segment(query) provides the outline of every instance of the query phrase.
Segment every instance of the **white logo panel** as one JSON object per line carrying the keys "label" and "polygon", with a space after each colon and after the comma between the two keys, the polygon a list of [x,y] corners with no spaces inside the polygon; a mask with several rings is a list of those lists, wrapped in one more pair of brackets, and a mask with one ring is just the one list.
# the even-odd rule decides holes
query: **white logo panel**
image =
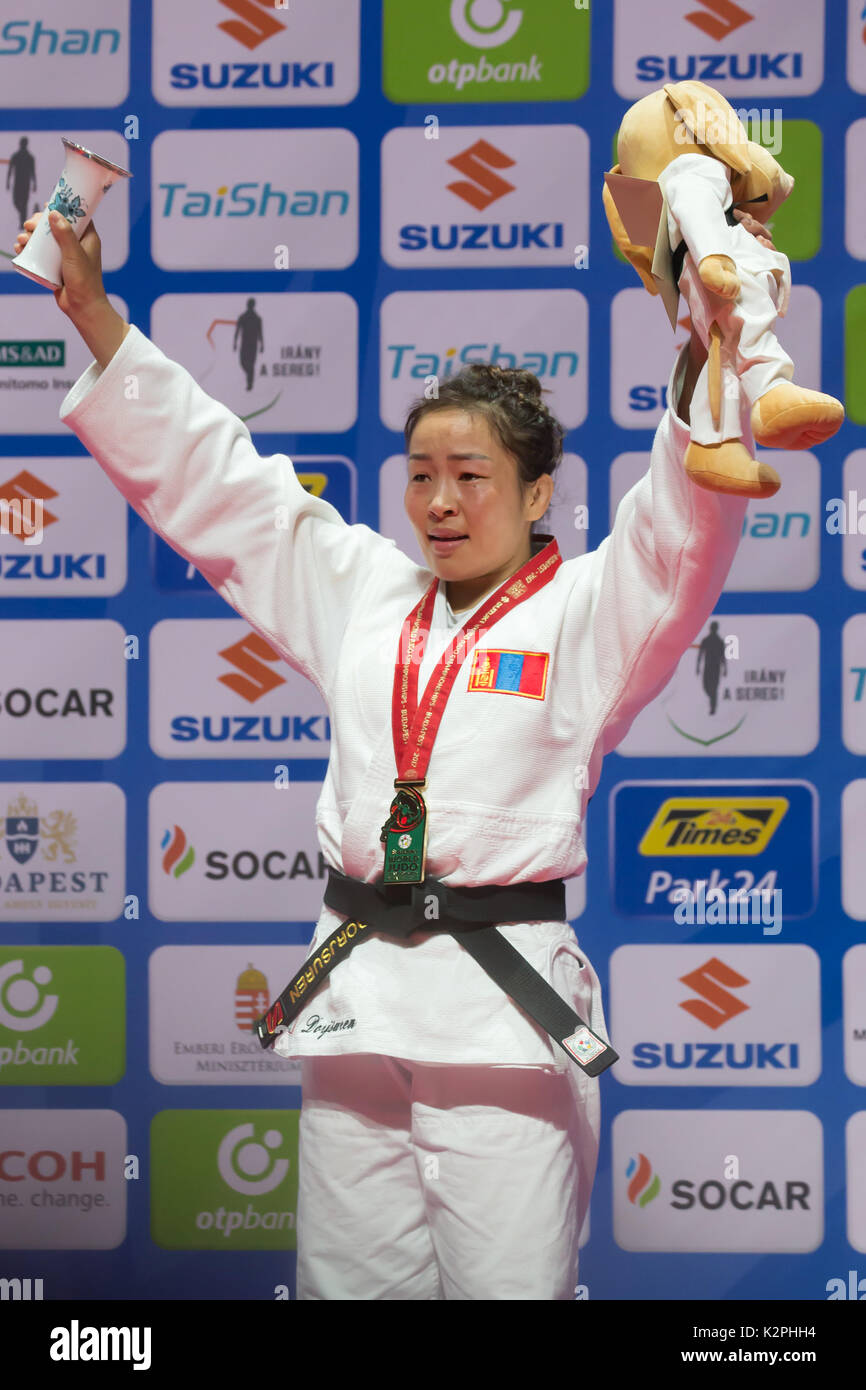
{"label": "white logo panel", "polygon": [[545,402],[567,430],[582,425],[587,413],[587,381],[588,303],[577,290],[517,290],[503,291],[396,292],[383,299],[381,310],[380,414],[385,427],[402,433],[408,407],[436,380],[441,383],[470,362],[494,362],[503,367],[518,367],[534,371],[550,394]]}
{"label": "white logo panel", "polygon": [[160,783],[151,792],[148,803],[150,856],[149,905],[154,916],[165,921],[318,921],[328,872],[317,842],[315,814],[321,783],[297,782],[281,788],[269,780],[261,783],[239,782]]}
{"label": "white logo panel", "polygon": [[861,755],[866,754],[866,614],[857,614],[845,621],[842,631],[843,742],[849,751]]}
{"label": "white logo panel", "polygon": [[841,891],[843,909],[848,916],[858,921],[866,921],[866,857],[863,852],[863,828],[866,823],[866,779],[858,779],[847,783],[842,794],[841,819]]}
{"label": "white logo panel", "polygon": [[843,467],[842,497],[831,500],[836,504],[827,508],[825,524],[831,528],[830,534],[842,535],[843,574],[846,583],[854,589],[866,589],[866,448],[854,451],[846,457]]}
{"label": "white logo panel", "polygon": [[612,1130],[614,1202],[614,1240],[624,1250],[639,1251],[702,1252],[810,1252],[823,1240],[824,1218],[822,1126],[816,1115],[803,1110],[695,1110],[627,1110],[615,1117]]}
{"label": "white logo panel", "polygon": [[847,1204],[847,1240],[855,1250],[866,1253],[866,1109],[851,1116],[846,1125],[846,1182]]}
{"label": "white logo panel", "polygon": [[812,617],[802,614],[724,614],[709,618],[685,651],[665,689],[641,711],[616,751],[626,756],[696,756],[719,757],[782,755],[805,755],[813,750],[819,739],[819,629]]}
{"label": "white logo panel", "polygon": [[[677,351],[687,340],[689,333],[688,309],[684,300],[680,299],[678,331],[674,335],[660,301],[641,288],[621,290],[613,299],[611,307],[611,413],[615,422],[624,428],[654,430],[660,421],[667,403],[667,386]],[[792,289],[789,307],[785,316],[777,319],[774,330],[781,345],[795,363],[795,379],[798,385],[813,389],[821,388],[821,299],[812,286],[796,285]],[[748,405],[744,402],[743,415],[748,419]]]}
{"label": "white logo panel", "polygon": [[614,0],[614,86],[623,97],[639,98],[671,81],[699,80],[719,90],[736,106],[738,97],[793,96],[813,93],[820,87],[824,73],[824,0],[802,0],[782,6],[758,2],[744,5],[727,0],[658,0],[648,6],[644,0]]}
{"label": "white logo panel", "polygon": [[850,947],[843,957],[843,1006],[845,1074],[854,1084],[866,1086],[866,943]]}
{"label": "white logo panel", "polygon": [[167,355],[182,363],[207,393],[227,406],[254,429],[272,432],[341,432],[354,426],[357,416],[358,311],[356,301],[349,294],[292,292],[290,296],[270,293],[249,294],[162,295],[153,303],[151,323],[151,337]]}
{"label": "white logo panel", "polygon": [[[92,355],[78,332],[64,315],[60,314],[51,294],[44,291],[39,293],[5,294],[3,300],[3,329],[0,341],[0,397],[3,403],[3,430],[12,434],[69,435],[71,427],[59,418],[59,411],[69,391],[92,361]],[[108,300],[120,316],[128,321],[129,315],[124,301],[109,293]]]}
{"label": "white logo panel", "polygon": [[326,707],[312,683],[286,664],[280,654],[245,622],[232,619],[201,620],[169,619],[156,623],[150,634],[150,742],[154,752],[165,758],[328,758],[330,727]]}
{"label": "white logo panel", "polygon": [[0,922],[23,922],[40,926],[45,922],[114,921],[124,908],[126,808],[125,794],[114,782],[0,782]]}
{"label": "white logo panel", "polygon": [[570,125],[441,127],[437,141],[426,139],[423,127],[391,129],[382,141],[382,257],[392,266],[574,265],[576,249],[589,243],[589,138],[583,129]]}
{"label": "white logo panel", "polygon": [[0,1248],[8,1250],[61,1250],[116,1249],[126,1237],[126,1182],[123,1165],[127,1149],[127,1126],[124,1117],[114,1110],[56,1109],[7,1109],[0,1112]]}
{"label": "white logo panel", "polygon": [[[51,131],[14,130],[3,133],[6,196],[0,203],[0,245],[9,253],[0,255],[0,273],[7,272],[20,284],[22,280],[11,259],[15,237],[26,219],[43,210],[64,168],[66,153],[62,138],[70,133],[66,129]],[[125,265],[129,254],[129,210],[130,180],[121,177],[102,197],[96,212],[101,248],[102,271],[115,270]],[[126,169],[130,168],[132,146],[118,133],[105,130],[80,131],[76,128],[74,138],[76,142]],[[4,66],[0,57],[0,90],[7,106],[7,94],[2,82]],[[0,45],[4,28],[0,20]],[[55,311],[55,339],[57,315]]]}
{"label": "white logo panel", "polygon": [[[125,100],[129,92],[129,52],[130,0],[41,0],[38,5],[5,6],[0,30],[0,90],[5,108],[22,107],[40,110],[69,106],[71,100],[95,107],[114,107]],[[102,132],[100,140],[115,139],[109,132]],[[73,136],[78,143],[86,144],[77,133]],[[91,147],[104,154],[102,144]]]}
{"label": "white logo panel", "polygon": [[160,1083],[176,1085],[300,1085],[300,1059],[283,1059],[273,1049],[263,1050],[252,1026],[270,1007],[309,954],[307,946],[246,945],[240,946],[162,946],[151,954],[149,964],[150,1028],[150,1071]]}
{"label": "white logo panel", "polygon": [[864,187],[863,170],[866,163],[866,118],[855,121],[848,129],[845,143],[846,165],[845,202],[845,244],[850,255],[859,259],[866,259],[866,229],[863,224],[866,219],[866,191]]}
{"label": "white logo panel", "polygon": [[208,0],[153,0],[153,90],[155,98],[167,106],[273,106],[345,104],[357,96],[359,80],[360,0],[299,0],[243,5],[219,6]]}
{"label": "white logo panel", "polygon": [[66,620],[0,620],[0,648],[6,653],[0,689],[0,757],[10,759],[106,759],[118,756],[126,746],[126,697],[127,663],[124,653],[126,635],[120,623],[113,620]]}
{"label": "white logo panel", "polygon": [[[818,581],[820,573],[820,540],[822,520],[820,490],[820,466],[816,456],[808,452],[759,450],[755,457],[776,467],[784,481],[784,487],[775,497],[748,502],[739,546],[722,592],[757,591],[798,591],[810,588]],[[611,464],[610,487],[610,526],[612,527],[619,502],[650,468],[650,453],[635,452],[619,455]]]}
{"label": "white logo panel", "polygon": [[0,595],[11,597],[105,596],[120,593],[127,581],[127,502],[92,458],[6,456],[0,469]]}
{"label": "white logo panel", "polygon": [[866,92],[866,18],[863,0],[848,0],[847,59],[847,67],[848,83],[856,92]]}
{"label": "white logo panel", "polygon": [[735,946],[713,945],[638,945],[617,947],[611,958],[611,1033],[621,1057],[614,1074],[620,1083],[632,1085],[729,1086],[786,1086],[811,1084],[821,1073],[820,960],[815,950],[804,945],[761,945]]}
{"label": "white logo panel", "polygon": [[165,269],[219,269],[264,271],[347,267],[355,261],[358,249],[358,140],[349,130],[165,130],[152,141],[151,251],[156,264]]}

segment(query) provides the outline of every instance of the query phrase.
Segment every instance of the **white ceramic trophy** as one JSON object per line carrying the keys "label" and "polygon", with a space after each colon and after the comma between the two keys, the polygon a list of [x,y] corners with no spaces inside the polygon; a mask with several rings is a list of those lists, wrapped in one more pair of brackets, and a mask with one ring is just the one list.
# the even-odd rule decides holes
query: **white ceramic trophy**
{"label": "white ceramic trophy", "polygon": [[16,270],[53,291],[62,288],[61,262],[62,253],[50,227],[47,214],[52,209],[58,210],[72,226],[76,237],[80,240],[92,219],[94,211],[104,194],[118,179],[132,177],[130,172],[62,136],[66,152],[65,166],[34,232],[21,252],[10,261]]}

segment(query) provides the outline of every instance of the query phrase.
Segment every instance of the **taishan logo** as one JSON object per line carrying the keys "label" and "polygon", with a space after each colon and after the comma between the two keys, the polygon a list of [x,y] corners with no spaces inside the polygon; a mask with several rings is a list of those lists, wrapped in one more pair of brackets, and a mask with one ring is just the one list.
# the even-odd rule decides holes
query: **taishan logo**
{"label": "taishan logo", "polygon": [[715,1030],[750,1007],[724,987],[742,988],[751,982],[717,957],[712,957],[695,970],[679,978],[683,984],[694,990],[702,998],[683,1001],[678,1006],[709,1027]]}
{"label": "taishan logo", "polygon": [[639,844],[639,853],[646,855],[757,855],[765,850],[788,808],[786,797],[668,797],[660,807]]}
{"label": "taishan logo", "polygon": [[505,194],[514,190],[515,186],[497,175],[493,170],[513,167],[516,162],[483,138],[473,145],[447,161],[465,178],[447,185],[448,189],[468,203],[478,211],[482,211]]}
{"label": "taishan logo", "polygon": [[728,37],[738,29],[754,19],[752,15],[730,0],[701,0],[705,11],[711,12],[694,11],[685,15],[686,19],[714,40],[719,42]]}
{"label": "taishan logo", "polygon": [[218,24],[218,28],[243,45],[249,50],[253,50],[266,40],[283,31],[286,26],[275,17],[273,0],[234,0],[220,0],[221,5],[238,16],[240,20],[227,20]]}

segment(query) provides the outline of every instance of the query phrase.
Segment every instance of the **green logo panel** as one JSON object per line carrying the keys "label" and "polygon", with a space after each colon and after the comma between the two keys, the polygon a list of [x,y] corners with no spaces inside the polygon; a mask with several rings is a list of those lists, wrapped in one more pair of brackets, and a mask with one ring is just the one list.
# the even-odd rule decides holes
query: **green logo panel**
{"label": "green logo panel", "polygon": [[0,1085],[114,1085],[125,1074],[125,962],[122,953],[111,946],[3,946],[0,950]]}
{"label": "green logo panel", "polygon": [[295,1250],[298,1177],[298,1110],[274,1110],[175,1110],[156,1113],[151,1124],[151,1236],[161,1248],[185,1250]]}
{"label": "green logo panel", "polygon": [[[746,127],[750,139],[770,150],[782,166],[796,180],[792,192],[771,219],[774,245],[792,261],[806,260],[816,256],[822,243],[823,167],[822,131],[813,122],[804,120],[784,120],[769,109],[762,113],[757,107],[750,118],[748,108],[735,108]],[[625,264],[625,259],[612,241],[615,256]],[[616,136],[613,145],[613,167],[616,163]],[[688,145],[683,145],[683,153],[688,152]]]}
{"label": "green logo panel", "polygon": [[761,121],[745,122],[751,138],[770,150],[787,172],[793,176],[795,185],[790,195],[771,218],[773,240],[777,248],[794,261],[811,259],[819,252],[822,242],[823,169],[822,131],[813,122],[805,120],[771,120],[769,111]]}
{"label": "green logo panel", "polygon": [[394,103],[434,103],[507,102],[579,99],[589,84],[590,20],[589,0],[578,6],[571,0],[425,0],[410,4],[405,0],[383,0],[383,84],[385,95]]}
{"label": "green logo panel", "polygon": [[846,297],[845,314],[845,404],[849,420],[858,425],[866,425],[866,285],[860,285],[853,288]]}

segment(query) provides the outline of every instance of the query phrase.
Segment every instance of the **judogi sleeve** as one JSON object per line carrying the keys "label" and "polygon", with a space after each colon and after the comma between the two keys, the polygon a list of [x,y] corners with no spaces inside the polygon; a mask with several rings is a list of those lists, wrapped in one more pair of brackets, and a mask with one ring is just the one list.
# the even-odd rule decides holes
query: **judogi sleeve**
{"label": "judogi sleeve", "polygon": [[162,353],[134,324],[104,369],[93,361],[64,398],[59,413],[136,512],[166,542],[199,570],[212,587],[296,668],[324,692],[330,684],[344,630],[370,571],[388,555],[398,558],[396,547],[364,525],[349,525],[331,504],[306,492],[286,455],[259,456],[246,426],[231,410],[207,394],[185,368]]}
{"label": "judogi sleeve", "polygon": [[[592,750],[590,781],[593,788],[600,772],[600,758],[621,742],[639,711],[666,686],[683,654],[711,614],[723,588],[740,540],[748,499],[708,491],[692,483],[683,467],[690,436],[688,427],[669,406],[655,434],[649,469],[620,501],[610,535],[585,559],[590,562],[588,605],[575,604],[571,637],[576,641],[578,621],[589,636],[594,678],[593,700],[599,712],[589,739]],[[672,374],[671,399],[679,399],[679,369],[684,357]]]}
{"label": "judogi sleeve", "polygon": [[658,181],[667,201],[669,209],[696,266],[710,254],[723,254],[735,259],[736,253],[733,230],[726,221],[725,210],[732,204],[732,194],[726,166],[718,159],[696,154],[685,154],[673,160],[659,176]]}

